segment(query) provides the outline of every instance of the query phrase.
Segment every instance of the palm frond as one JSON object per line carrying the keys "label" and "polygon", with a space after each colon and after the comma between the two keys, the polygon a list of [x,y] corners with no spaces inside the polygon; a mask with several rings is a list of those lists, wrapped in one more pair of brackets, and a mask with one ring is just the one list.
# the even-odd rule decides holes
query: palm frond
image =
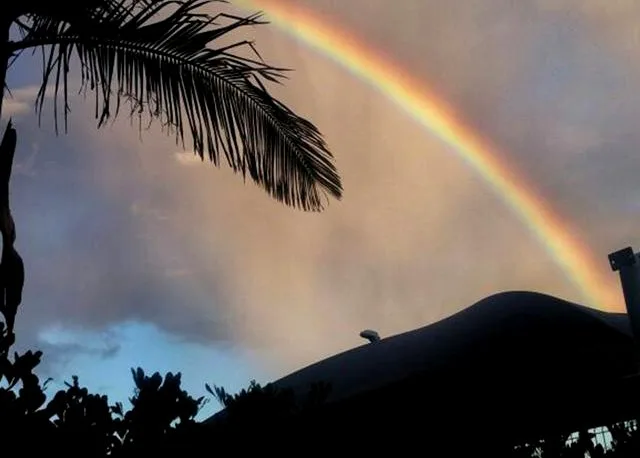
{"label": "palm frond", "polygon": [[223,157],[234,171],[247,175],[276,199],[288,205],[308,210],[322,210],[324,196],[328,194],[339,199],[342,193],[341,181],[333,162],[333,157],[316,127],[271,96],[263,83],[281,81],[285,70],[265,64],[259,56],[241,55],[240,48],[253,49],[250,41],[238,41],[226,46],[210,47],[239,29],[264,23],[259,15],[240,17],[222,14],[212,16],[201,13],[203,6],[215,0],[90,0],[91,8],[74,9],[69,2],[69,13],[59,6],[67,1],[53,2],[42,0],[43,7],[29,15],[21,26],[24,38],[12,44],[12,52],[30,48],[42,49],[43,61],[42,89],[37,100],[37,108],[41,114],[47,85],[53,83],[54,117],[57,126],[59,98],[63,103],[62,110],[66,128],[68,108],[68,76],[74,56],[80,61],[82,88],[93,90],[98,126],[118,115],[122,101],[128,101],[133,114],[146,114],[168,126],[182,145],[188,128],[195,152],[204,160],[205,156],[219,166]]}

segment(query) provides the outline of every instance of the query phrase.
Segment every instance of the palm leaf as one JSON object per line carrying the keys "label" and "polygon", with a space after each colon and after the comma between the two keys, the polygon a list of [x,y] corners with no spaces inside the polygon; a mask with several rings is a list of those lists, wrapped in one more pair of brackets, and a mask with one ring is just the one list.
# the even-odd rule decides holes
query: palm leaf
{"label": "palm leaf", "polygon": [[216,16],[204,15],[201,8],[212,0],[91,0],[88,7],[78,9],[70,0],[55,1],[37,0],[38,7],[18,22],[23,38],[10,44],[14,54],[28,48],[42,49],[43,61],[42,87],[37,100],[37,109],[41,114],[47,85],[53,86],[54,116],[57,130],[60,108],[66,125],[68,110],[68,75],[74,57],[80,61],[82,91],[93,90],[96,116],[99,126],[118,115],[122,101],[128,101],[132,114],[159,119],[183,145],[187,129],[195,151],[204,161],[205,155],[217,166],[223,158],[234,171],[247,175],[276,199],[288,205],[308,210],[321,210],[326,193],[339,199],[342,193],[342,186],[330,152],[317,128],[272,97],[262,83],[280,81],[285,70],[265,64],[259,56],[253,57],[240,49],[254,49],[249,41],[239,41],[225,46],[209,47],[240,28],[264,23],[258,15],[239,17],[221,14]]}

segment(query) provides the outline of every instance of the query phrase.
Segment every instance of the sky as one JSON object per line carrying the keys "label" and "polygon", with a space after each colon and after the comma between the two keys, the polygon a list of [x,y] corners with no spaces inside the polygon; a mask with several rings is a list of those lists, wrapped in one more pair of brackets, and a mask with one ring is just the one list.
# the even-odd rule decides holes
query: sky
{"label": "sky", "polygon": [[[39,125],[33,110],[40,62],[26,53],[9,73],[11,95],[3,106],[3,124],[11,115],[20,135],[11,192],[20,250],[28,272],[18,325],[19,347],[45,350],[41,376],[54,378],[53,390],[76,373],[88,387],[124,401],[132,390],[130,367],[140,366],[151,372],[182,371],[185,387],[196,396],[203,395],[205,382],[237,391],[253,379],[266,383],[309,363],[363,343],[357,333],[366,328],[376,329],[383,337],[426,325],[463,309],[491,293],[508,290],[534,290],[581,303],[582,297],[534,235],[494,191],[445,144],[413,119],[393,100],[321,53],[311,49],[285,29],[270,25],[244,31],[268,62],[294,69],[284,85],[271,88],[274,95],[318,126],[333,153],[344,184],[344,198],[317,215],[286,208],[229,171],[195,160],[155,126],[141,133],[124,118],[97,131],[90,98],[72,97],[69,134],[55,136],[49,109]],[[448,0],[349,0],[296,0],[338,29],[348,30],[375,53],[391,61],[445,101],[475,134],[496,146],[496,150],[568,224],[568,230],[589,247],[611,289],[619,282],[607,263],[608,253],[640,241],[637,219],[640,199],[636,176],[640,166],[640,6],[633,0],[603,2],[596,0]],[[621,302],[606,307],[622,311]],[[251,12],[228,5],[229,11]]]}

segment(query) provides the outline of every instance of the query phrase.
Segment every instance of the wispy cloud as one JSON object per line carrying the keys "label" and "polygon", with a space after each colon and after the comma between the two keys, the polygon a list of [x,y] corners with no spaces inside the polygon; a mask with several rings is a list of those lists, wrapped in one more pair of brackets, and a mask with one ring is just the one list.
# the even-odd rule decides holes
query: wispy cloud
{"label": "wispy cloud", "polygon": [[[40,86],[32,85],[33,86],[19,87],[5,91],[2,110],[3,117],[14,117],[23,115],[34,110],[36,98],[40,89]],[[50,97],[52,88],[47,86],[45,94]]]}
{"label": "wispy cloud", "polygon": [[174,153],[175,155],[176,161],[180,164],[187,166],[202,164],[203,160],[193,151],[181,151]]}

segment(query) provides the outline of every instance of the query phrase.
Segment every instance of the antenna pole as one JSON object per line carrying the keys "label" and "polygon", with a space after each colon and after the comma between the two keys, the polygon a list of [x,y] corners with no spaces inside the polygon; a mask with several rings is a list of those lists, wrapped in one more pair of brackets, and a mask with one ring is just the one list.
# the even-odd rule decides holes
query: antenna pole
{"label": "antenna pole", "polygon": [[619,273],[626,306],[627,313],[635,342],[638,362],[640,362],[640,253],[635,253],[631,247],[627,247],[608,255],[611,268]]}

